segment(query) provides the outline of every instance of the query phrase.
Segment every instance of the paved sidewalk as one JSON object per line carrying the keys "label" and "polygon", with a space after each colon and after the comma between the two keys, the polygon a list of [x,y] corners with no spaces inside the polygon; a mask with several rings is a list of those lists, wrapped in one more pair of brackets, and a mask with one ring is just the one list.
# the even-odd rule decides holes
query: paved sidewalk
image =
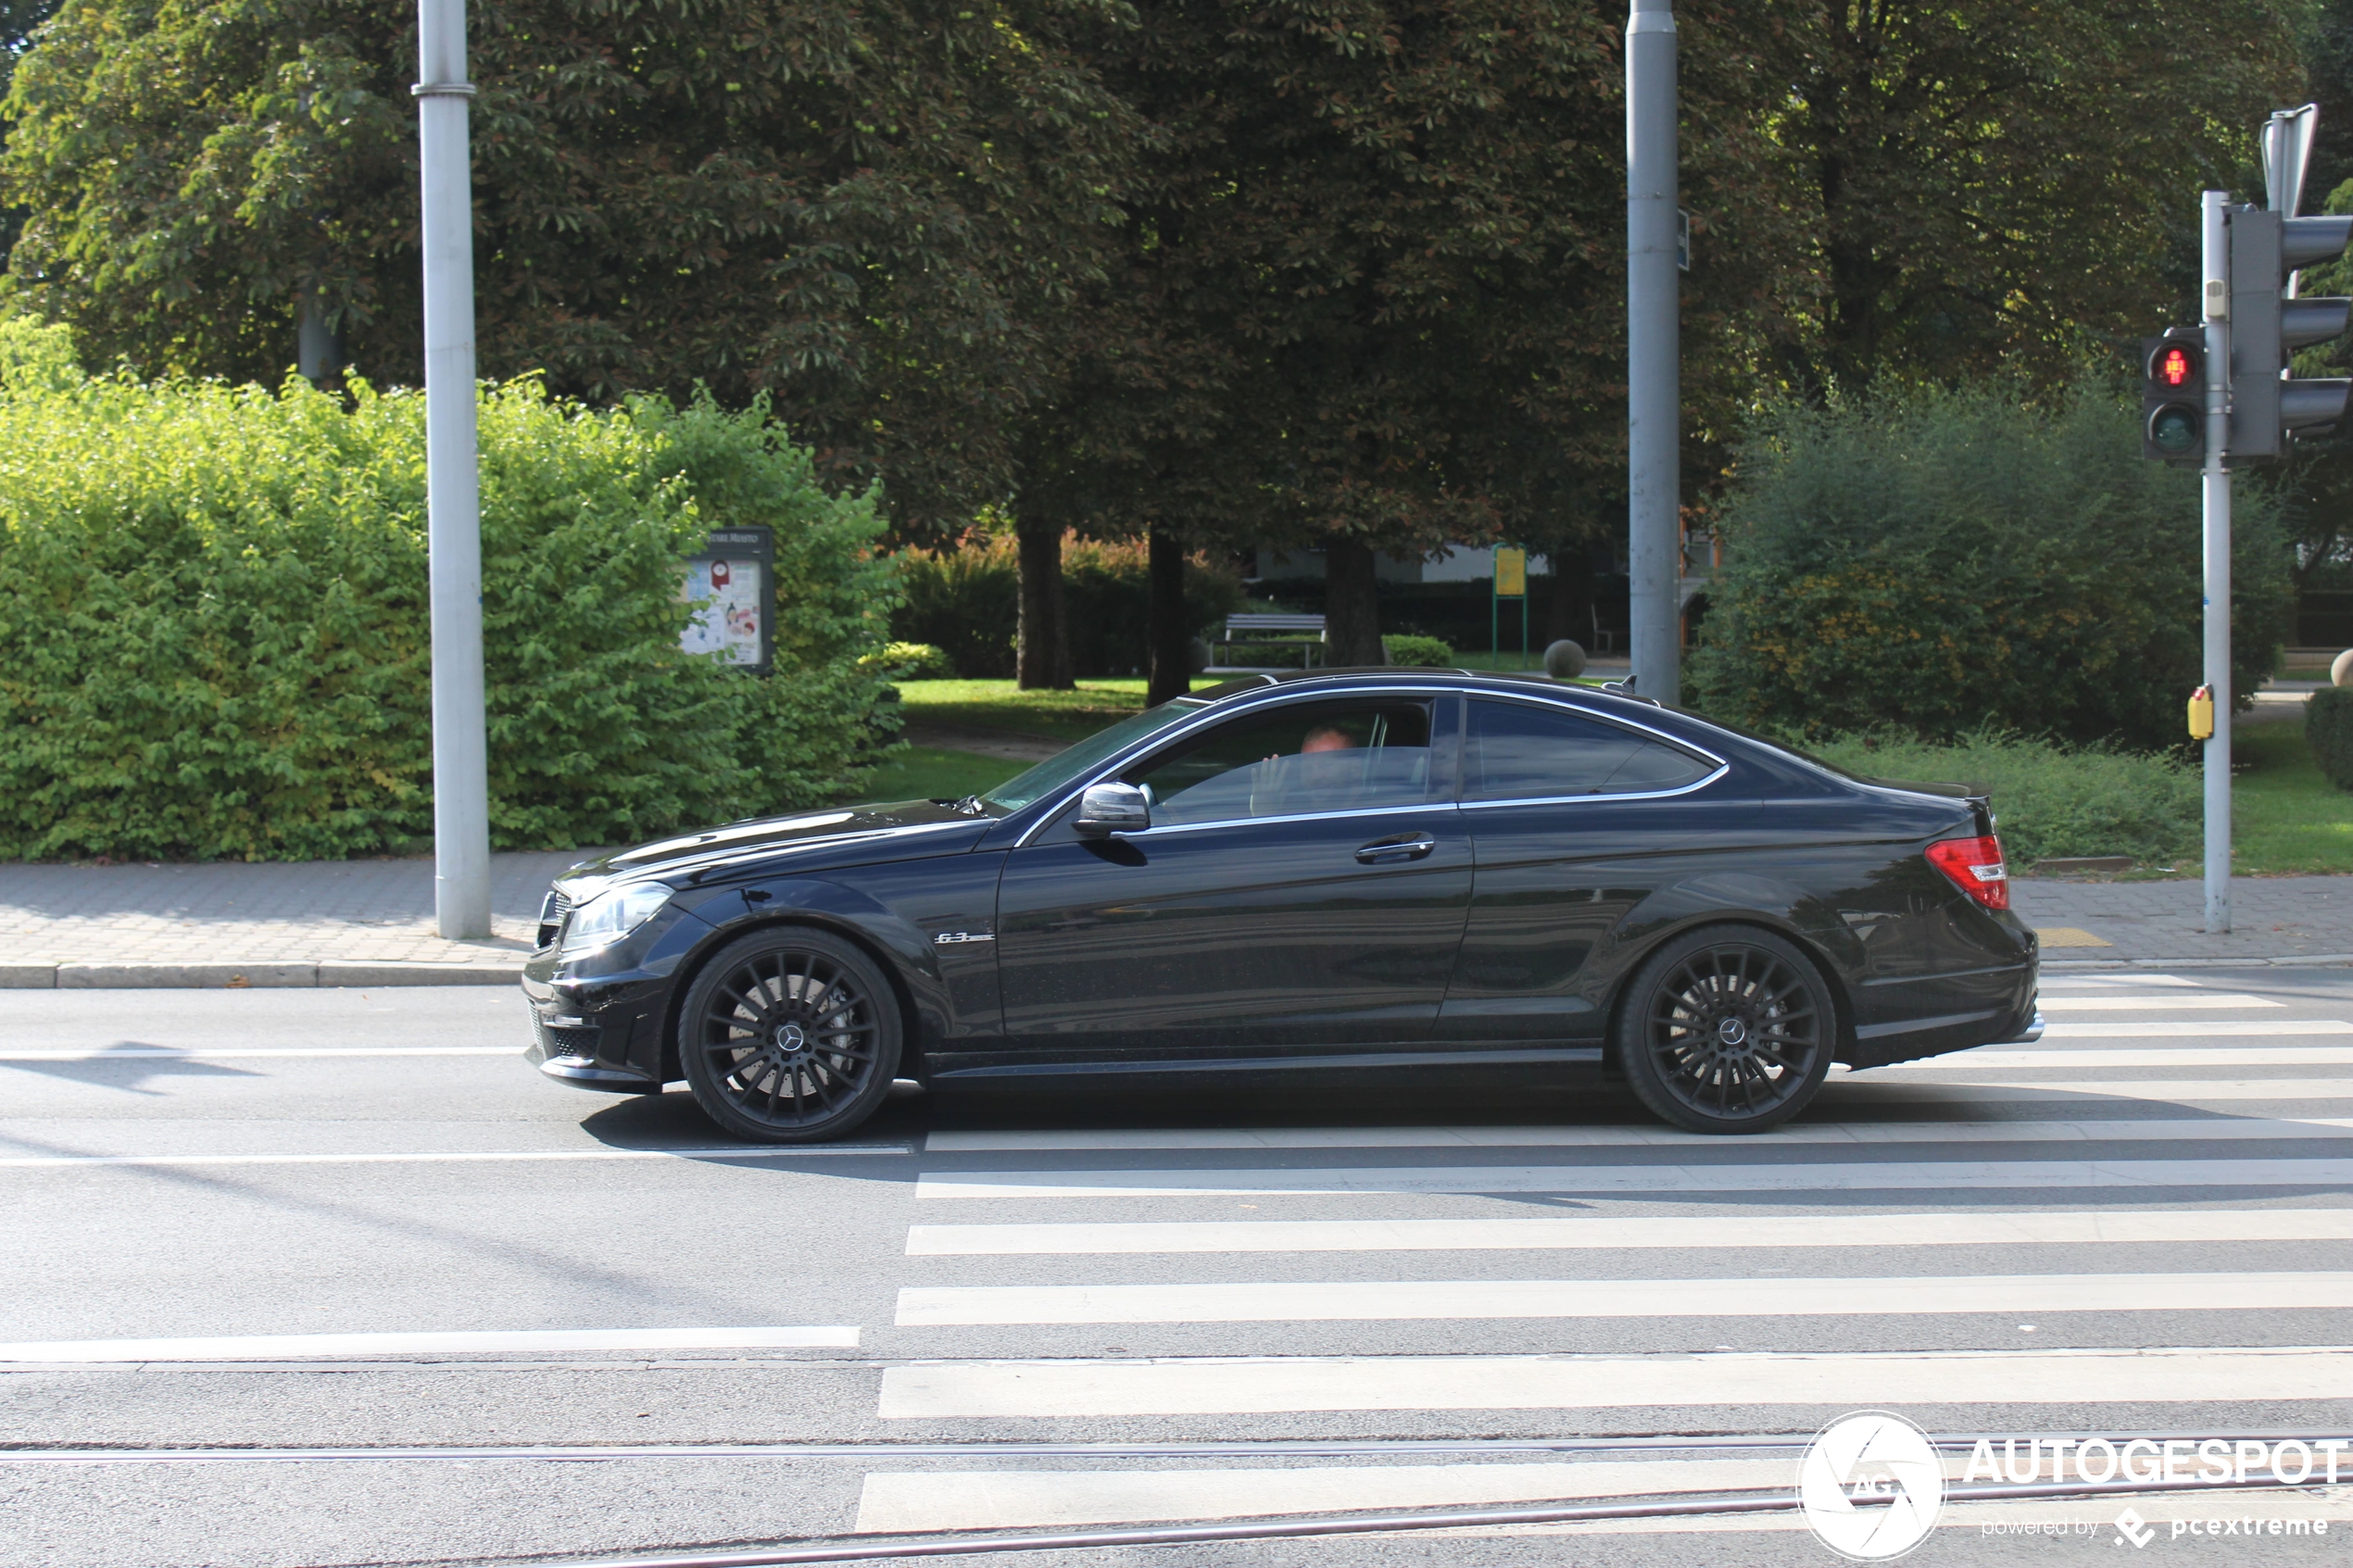
{"label": "paved sidewalk", "polygon": [[592,851],[493,855],[494,936],[475,942],[444,942],[434,932],[434,864],[429,858],[324,862],[89,865],[0,864],[0,987],[155,985],[272,985],[512,983],[533,944],[539,904],[552,877]]}
{"label": "paved sidewalk", "polygon": [[2121,964],[2353,962],[2353,877],[2236,877],[2232,883],[2233,931],[2218,937],[2204,932],[2204,884],[2198,878],[2118,883],[2020,877],[2012,882],[2013,909],[2042,934],[2045,967]]}
{"label": "paved sidewalk", "polygon": [[[474,943],[444,942],[433,933],[433,863],[428,858],[344,862],[0,866],[0,987],[174,985],[381,985],[397,984],[511,983],[531,946],[539,902],[552,877],[591,851],[494,855],[494,937]],[[2015,909],[2044,935],[2046,965],[2353,962],[2353,877],[2242,878],[2233,884],[2236,930],[2220,938],[2203,933],[2203,885],[2196,880],[2120,883],[2021,878],[2013,883]]]}

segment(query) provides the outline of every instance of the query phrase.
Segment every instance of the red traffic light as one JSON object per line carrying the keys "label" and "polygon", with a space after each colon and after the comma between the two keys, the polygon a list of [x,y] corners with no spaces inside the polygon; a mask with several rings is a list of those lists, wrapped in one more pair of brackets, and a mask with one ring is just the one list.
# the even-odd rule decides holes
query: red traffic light
{"label": "red traffic light", "polygon": [[2147,370],[2148,378],[2168,389],[2191,388],[2197,383],[2200,370],[2200,357],[2194,348],[2178,343],[2166,343],[2152,355]]}

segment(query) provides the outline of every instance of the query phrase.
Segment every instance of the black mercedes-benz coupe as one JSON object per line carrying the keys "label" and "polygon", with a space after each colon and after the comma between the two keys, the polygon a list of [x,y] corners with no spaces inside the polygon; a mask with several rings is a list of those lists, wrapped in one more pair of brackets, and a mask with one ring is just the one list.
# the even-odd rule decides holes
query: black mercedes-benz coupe
{"label": "black mercedes-benz coupe", "polygon": [[859,1125],[900,1076],[940,1086],[1092,1075],[1137,1082],[1519,1065],[1551,1074],[1575,1063],[1619,1076],[1658,1117],[1698,1132],[1760,1132],[1802,1110],[1835,1060],[1862,1068],[2038,1035],[2036,937],[2014,918],[1988,800],[1967,786],[1863,780],[1687,713],[1611,690],[1446,670],[1347,670],[1239,680],[1139,713],[979,797],[826,810],[742,822],[643,846],[574,867],[554,884],[525,976],[542,1072],[585,1089],[649,1094],[682,1077],[713,1122],[749,1140],[822,1140]]}

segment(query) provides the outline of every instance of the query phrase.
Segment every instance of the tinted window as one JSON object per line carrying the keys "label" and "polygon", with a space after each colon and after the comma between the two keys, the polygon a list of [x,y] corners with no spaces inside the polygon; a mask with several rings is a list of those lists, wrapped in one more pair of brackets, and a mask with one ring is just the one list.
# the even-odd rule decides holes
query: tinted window
{"label": "tinted window", "polygon": [[1426,704],[1392,702],[1300,705],[1255,714],[1216,727],[1180,749],[1153,758],[1126,775],[1149,792],[1154,823],[1184,823],[1410,805],[1428,798],[1430,720]]}
{"label": "tinted window", "polygon": [[1714,771],[1714,765],[1673,746],[1603,721],[1558,709],[1475,700],[1471,706],[1466,764],[1466,799],[1532,798],[1591,794],[1629,794],[1675,789],[1696,782]]}

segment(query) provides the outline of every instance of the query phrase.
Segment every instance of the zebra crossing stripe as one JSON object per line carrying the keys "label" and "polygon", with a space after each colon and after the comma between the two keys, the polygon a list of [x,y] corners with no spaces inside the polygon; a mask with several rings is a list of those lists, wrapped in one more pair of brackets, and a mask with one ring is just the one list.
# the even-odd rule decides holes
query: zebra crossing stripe
{"label": "zebra crossing stripe", "polygon": [[2045,1012],[2067,1010],[2196,1010],[2281,1008],[2286,1003],[2249,994],[2214,993],[2165,996],[2139,996],[2113,993],[2046,995],[2038,997],[2038,1006]]}
{"label": "zebra crossing stripe", "polygon": [[[1624,1125],[1063,1130],[931,1134],[927,1153],[1071,1151],[1138,1149],[1173,1150],[1577,1147],[1671,1147],[1724,1148],[1723,1137],[1652,1124]],[[1753,1140],[1772,1146],[1965,1142],[2027,1143],[2050,1142],[2302,1139],[2340,1137],[2353,1132],[2353,1118],[2216,1118],[2189,1119],[2111,1119],[2095,1121],[1895,1122],[1806,1122],[1785,1125]]]}
{"label": "zebra crossing stripe", "polygon": [[2241,1210],[1947,1211],[1893,1214],[1579,1217],[1575,1218],[1080,1223],[910,1226],[905,1250],[912,1256],[1106,1255],[1217,1252],[1254,1253],[1624,1248],[1645,1249],[2053,1244],[2065,1245],[2353,1240],[2353,1209]]}
{"label": "zebra crossing stripe", "polygon": [[2106,1079],[1984,1080],[1945,1083],[1910,1076],[1898,1079],[1840,1073],[1829,1079],[1815,1115],[1857,1101],[1877,1099],[1914,1106],[1951,1103],[2027,1103],[2056,1100],[2077,1100],[2085,1096],[2182,1105],[2246,1100],[2274,1100],[2302,1104],[2316,1100],[2353,1099],[2353,1078],[2162,1079],[2133,1080]]}
{"label": "zebra crossing stripe", "polygon": [[1260,1516],[1562,1499],[1786,1488],[1796,1472],[1793,1458],[1429,1465],[1337,1465],[1195,1470],[877,1472],[865,1476],[855,1526],[859,1533],[920,1532]]}
{"label": "zebra crossing stripe", "polygon": [[1718,1353],[1703,1355],[1183,1359],[1156,1361],[938,1361],[890,1367],[884,1371],[878,1411],[882,1419],[1041,1419],[1157,1415],[1290,1414],[1312,1411],[1627,1409],[1663,1406],[1724,1408],[1772,1404],[1833,1409],[1996,1404],[2133,1403],[2162,1407],[2206,1402],[2302,1402],[2353,1399],[2353,1348],[2325,1348],[1849,1353]]}
{"label": "zebra crossing stripe", "polygon": [[917,1180],[918,1201],[1166,1198],[1238,1194],[1289,1195],[1561,1192],[1601,1193],[1672,1193],[2031,1189],[2058,1196],[2083,1190],[2124,1188],[2213,1190],[2233,1187],[2342,1188],[2353,1183],[2353,1160],[2137,1160],[1781,1162],[1776,1163],[1353,1167],[1285,1171],[1267,1169],[1035,1172],[925,1172]]}
{"label": "zebra crossing stripe", "polygon": [[2041,1069],[2070,1072],[2088,1068],[2158,1067],[2171,1069],[2238,1068],[2257,1066],[2341,1066],[2353,1064],[2353,1047],[2307,1046],[2224,1047],[2102,1047],[2016,1049],[1988,1047],[1869,1069],[1871,1074]]}
{"label": "zebra crossing stripe", "polygon": [[2342,1310],[2353,1308],[2353,1272],[2021,1274],[2018,1275],[1616,1280],[1332,1281],[901,1288],[896,1321],[900,1326],[1619,1318],[2070,1313],[2214,1310]]}
{"label": "zebra crossing stripe", "polygon": [[2309,1036],[2353,1035],[2353,1022],[2335,1020],[2139,1020],[2127,1021],[2058,1022],[2046,1025],[2044,1041],[2089,1038],[2139,1038],[2245,1036]]}

